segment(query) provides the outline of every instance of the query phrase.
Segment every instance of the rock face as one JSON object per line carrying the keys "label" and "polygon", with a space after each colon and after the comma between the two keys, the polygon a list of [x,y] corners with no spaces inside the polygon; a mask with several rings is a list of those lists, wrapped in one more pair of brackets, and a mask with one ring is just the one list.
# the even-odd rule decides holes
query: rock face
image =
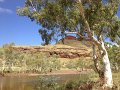
{"label": "rock face", "polygon": [[63,39],[70,40],[77,40],[77,38],[73,36],[67,36]]}
{"label": "rock face", "polygon": [[14,50],[19,52],[26,53],[36,53],[40,52],[45,53],[51,55],[57,55],[61,57],[59,58],[70,58],[71,59],[81,57],[90,57],[91,50],[84,48],[73,47],[65,45],[50,45],[46,46],[13,46]]}

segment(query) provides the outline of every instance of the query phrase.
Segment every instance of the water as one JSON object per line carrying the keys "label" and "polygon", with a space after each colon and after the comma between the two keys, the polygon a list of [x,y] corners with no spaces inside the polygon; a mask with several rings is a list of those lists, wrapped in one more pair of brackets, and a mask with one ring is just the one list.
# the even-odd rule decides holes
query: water
{"label": "water", "polygon": [[[34,84],[39,82],[39,76],[23,76],[25,77],[21,76],[23,77],[16,76],[12,77],[8,76],[10,77],[0,77],[0,90],[35,90],[35,85],[37,84]],[[48,78],[49,77],[57,77],[58,79],[57,78],[58,81],[56,82],[61,83],[65,83],[65,81],[74,80],[79,78],[81,76],[79,74],[75,75],[71,75],[73,74],[69,75],[62,75],[48,76],[44,76]]]}

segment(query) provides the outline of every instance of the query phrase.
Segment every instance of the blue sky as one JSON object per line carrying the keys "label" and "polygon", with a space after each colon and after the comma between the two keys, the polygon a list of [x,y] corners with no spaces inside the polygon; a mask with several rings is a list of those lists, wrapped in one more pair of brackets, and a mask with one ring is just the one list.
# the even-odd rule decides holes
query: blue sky
{"label": "blue sky", "polygon": [[22,17],[17,15],[16,12],[17,7],[20,6],[22,7],[24,3],[25,0],[0,0],[0,46],[4,45],[4,44],[13,42],[17,45],[40,45],[42,41],[41,42],[41,38],[38,32],[38,29],[41,27],[34,22],[32,22],[26,17]]}
{"label": "blue sky", "polygon": [[[41,27],[34,22],[31,22],[27,17],[23,17],[19,16],[16,14],[16,10],[18,6],[22,7],[24,5],[24,1],[26,0],[0,0],[0,46],[1,46],[7,43],[11,43],[13,42],[17,45],[40,45],[42,41],[40,36],[38,32],[38,29]],[[120,11],[118,14],[119,18],[120,16]]]}

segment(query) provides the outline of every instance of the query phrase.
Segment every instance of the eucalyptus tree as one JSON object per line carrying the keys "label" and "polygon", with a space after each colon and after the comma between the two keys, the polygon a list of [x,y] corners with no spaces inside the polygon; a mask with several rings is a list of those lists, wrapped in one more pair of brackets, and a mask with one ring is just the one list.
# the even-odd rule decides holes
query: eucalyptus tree
{"label": "eucalyptus tree", "polygon": [[40,28],[39,33],[41,36],[43,41],[44,41],[43,45],[47,45],[50,44],[51,41],[53,36],[54,36],[54,32],[49,32],[49,31],[45,29],[41,29]]}
{"label": "eucalyptus tree", "polygon": [[[106,38],[110,38],[110,40],[115,41],[119,39],[120,35],[120,21],[118,17],[116,15],[119,7],[120,1],[118,0],[73,0],[26,0],[23,8],[19,8],[17,11],[19,15],[23,16],[27,16],[29,18],[33,21],[35,21],[39,24],[41,25],[49,31],[50,30],[55,32],[59,32],[64,36],[66,31],[69,31],[77,34],[83,38],[89,38],[89,39],[93,45],[93,57],[96,69],[99,74],[100,78],[102,78],[104,83],[103,86],[112,88],[113,86],[112,74],[110,66],[110,64],[107,51],[104,44],[104,39]],[[99,67],[98,60],[98,56],[95,49],[95,46],[97,46],[99,50],[100,58],[102,60],[103,64],[103,69],[100,69]]]}
{"label": "eucalyptus tree", "polygon": [[[120,55],[120,47],[115,46],[114,44],[112,47],[107,49],[109,56],[110,61],[112,66],[114,66],[111,68],[115,71],[120,71],[120,57],[119,59]],[[113,52],[114,52],[114,53],[113,54]]]}

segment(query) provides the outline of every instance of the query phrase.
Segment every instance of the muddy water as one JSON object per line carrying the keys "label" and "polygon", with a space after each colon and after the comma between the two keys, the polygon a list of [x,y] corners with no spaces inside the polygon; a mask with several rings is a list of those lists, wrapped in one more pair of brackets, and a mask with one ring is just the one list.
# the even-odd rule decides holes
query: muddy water
{"label": "muddy water", "polygon": [[[20,77],[18,76],[12,77],[8,76],[10,77],[0,77],[0,90],[35,90],[35,87],[36,83],[39,83],[39,76],[30,76],[22,77],[24,76]],[[49,76],[44,76],[48,78],[49,77],[55,77],[59,78],[57,79],[58,81],[56,82],[61,83],[62,83],[66,81],[73,80],[80,78],[80,75],[78,74],[76,75],[63,75]]]}

